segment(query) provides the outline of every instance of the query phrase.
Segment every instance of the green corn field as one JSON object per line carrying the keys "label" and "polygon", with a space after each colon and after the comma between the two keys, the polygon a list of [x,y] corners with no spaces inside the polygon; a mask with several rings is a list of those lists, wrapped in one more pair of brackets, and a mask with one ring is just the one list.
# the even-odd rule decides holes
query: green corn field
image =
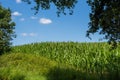
{"label": "green corn field", "polygon": [[[72,68],[73,69],[84,74],[81,75],[82,79],[74,79],[77,80],[120,80],[120,46],[118,45],[117,49],[111,50],[111,46],[107,43],[87,43],[69,42],[43,42],[39,43],[36,43],[28,44],[20,46],[14,46],[11,52],[12,53],[18,53],[29,54],[33,54],[37,56],[41,56],[53,61],[57,62],[58,64],[63,66],[64,68],[64,65],[71,66]],[[65,80],[63,79],[52,79],[55,80]],[[75,80],[73,79],[68,79],[71,80]],[[77,75],[79,74],[74,74]]]}

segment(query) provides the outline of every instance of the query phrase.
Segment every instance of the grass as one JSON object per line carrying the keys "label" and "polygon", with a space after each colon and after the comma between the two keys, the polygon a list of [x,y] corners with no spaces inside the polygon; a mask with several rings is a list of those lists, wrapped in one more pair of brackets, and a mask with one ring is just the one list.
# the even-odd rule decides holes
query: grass
{"label": "grass", "polygon": [[10,54],[6,54],[1,56],[0,59],[0,73],[1,71],[0,76],[1,79],[0,80],[45,80],[45,77],[44,76],[49,70],[50,69],[57,65],[57,63],[55,63],[55,62],[43,57],[30,54],[29,54],[14,53]]}
{"label": "grass", "polygon": [[10,53],[12,54],[5,54],[1,56],[0,57],[0,80],[57,80],[55,79],[60,80],[67,80],[65,79],[73,80],[70,78],[77,74],[77,80],[79,80],[79,76],[77,70],[76,70],[71,66],[70,66],[63,64],[59,64],[56,62],[41,56],[39,56],[32,54],[15,53]]}
{"label": "grass", "polygon": [[119,45],[117,49],[110,51],[109,48],[110,47],[108,44],[104,43],[86,43],[68,42],[47,42],[43,43],[36,43],[13,47],[13,51],[10,53],[4,54],[1,56],[0,57],[0,80],[119,80],[120,78],[120,47]]}

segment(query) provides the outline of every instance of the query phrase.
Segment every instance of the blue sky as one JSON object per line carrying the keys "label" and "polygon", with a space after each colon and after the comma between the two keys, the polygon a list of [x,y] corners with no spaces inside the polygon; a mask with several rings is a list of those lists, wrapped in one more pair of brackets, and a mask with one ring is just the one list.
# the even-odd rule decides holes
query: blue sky
{"label": "blue sky", "polygon": [[12,13],[12,18],[15,23],[16,23],[15,30],[17,37],[12,41],[13,43],[13,45],[19,45],[31,43],[38,42],[55,41],[65,41],[90,42],[95,42],[99,41],[100,36],[98,34],[92,35],[91,34],[92,40],[86,37],[86,32],[88,28],[89,17],[90,7],[87,5],[86,0],[78,0],[78,2],[75,7],[73,15],[65,15],[61,14],[59,18],[56,13],[56,9],[55,6],[51,6],[51,9],[46,11],[40,10],[38,14],[36,15],[34,15],[35,11],[30,9],[34,6],[30,5],[26,4],[28,3],[21,2],[21,0],[0,0],[0,4],[1,3],[3,7],[8,8],[8,7],[11,9]]}

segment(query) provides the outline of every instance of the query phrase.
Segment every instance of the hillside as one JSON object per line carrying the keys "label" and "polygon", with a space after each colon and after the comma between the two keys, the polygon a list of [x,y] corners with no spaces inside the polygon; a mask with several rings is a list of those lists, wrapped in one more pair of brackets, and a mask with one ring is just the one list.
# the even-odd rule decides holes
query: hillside
{"label": "hillside", "polygon": [[110,46],[106,43],[86,43],[68,42],[46,42],[42,43],[35,43],[18,46],[13,47],[11,52],[0,56],[0,80],[116,80],[120,79],[120,46],[118,46],[118,48],[114,50],[110,51]]}

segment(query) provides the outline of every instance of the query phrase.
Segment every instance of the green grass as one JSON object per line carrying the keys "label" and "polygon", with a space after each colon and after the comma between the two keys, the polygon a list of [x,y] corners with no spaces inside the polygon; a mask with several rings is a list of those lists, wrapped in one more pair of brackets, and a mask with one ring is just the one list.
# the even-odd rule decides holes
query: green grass
{"label": "green grass", "polygon": [[120,46],[118,46],[118,48],[114,50],[110,51],[110,46],[106,43],[86,43],[68,42],[46,42],[42,43],[36,43],[13,47],[13,51],[10,53],[5,54],[1,56],[0,57],[0,80],[116,80],[120,79]]}
{"label": "green grass", "polygon": [[0,80],[45,80],[45,77],[44,76],[49,70],[50,69],[57,65],[57,63],[48,59],[43,57],[30,54],[29,54],[14,53],[10,54],[6,54],[1,56],[0,59],[0,78],[1,78]]}
{"label": "green grass", "polygon": [[79,80],[80,78],[80,74],[81,76],[80,72],[79,72],[73,67],[68,65],[62,64],[60,64],[56,62],[41,56],[36,55],[32,54],[15,53],[10,53],[12,54],[5,54],[1,56],[0,57],[0,80],[65,80],[70,79],[68,80],[73,80],[74,76],[76,77],[76,80]]}

